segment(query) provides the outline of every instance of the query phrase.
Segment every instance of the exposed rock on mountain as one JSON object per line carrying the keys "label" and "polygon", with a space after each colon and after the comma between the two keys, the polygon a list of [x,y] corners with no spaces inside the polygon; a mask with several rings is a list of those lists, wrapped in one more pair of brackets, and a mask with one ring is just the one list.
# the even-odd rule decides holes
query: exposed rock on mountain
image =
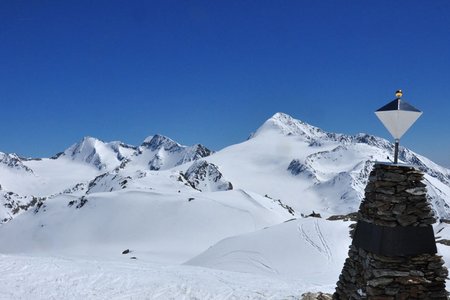
{"label": "exposed rock on mountain", "polygon": [[200,191],[222,191],[234,189],[233,188],[232,184],[224,179],[222,174],[219,170],[217,166],[213,164],[203,160],[198,160],[192,164],[186,172],[185,177],[192,187]]}
{"label": "exposed rock on mountain", "polygon": [[0,206],[4,210],[0,209],[0,224],[5,223],[9,221],[17,215],[21,213],[30,209],[35,209],[36,214],[42,206],[47,198],[45,197],[26,196],[22,196],[10,191],[9,192],[3,191],[0,194]]}
{"label": "exposed rock on mountain", "polygon": [[301,175],[314,181],[314,183],[318,183],[319,182],[316,176],[314,171],[311,167],[297,159],[293,159],[295,160],[292,160],[288,167],[288,169],[291,173],[293,175]]}
{"label": "exposed rock on mountain", "polygon": [[0,153],[0,165],[2,165],[11,169],[28,172],[29,173],[33,173],[32,169],[23,164],[22,160],[15,154],[8,154],[1,152]]}
{"label": "exposed rock on mountain", "polygon": [[127,188],[127,183],[133,179],[129,176],[123,176],[120,174],[112,172],[108,172],[98,176],[88,184],[88,188],[86,194],[101,192],[111,192],[113,191]]}
{"label": "exposed rock on mountain", "polygon": [[172,152],[176,152],[180,150],[182,146],[171,139],[167,137],[158,134],[151,137],[152,138],[148,137],[141,146],[139,150],[146,149],[153,151],[164,149],[165,151]]}

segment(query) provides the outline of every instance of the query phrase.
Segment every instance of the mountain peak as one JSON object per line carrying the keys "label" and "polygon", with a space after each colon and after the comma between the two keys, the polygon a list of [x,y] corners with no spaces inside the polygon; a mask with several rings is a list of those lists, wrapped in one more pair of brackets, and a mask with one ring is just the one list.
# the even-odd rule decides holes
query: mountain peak
{"label": "mountain peak", "polygon": [[101,170],[108,167],[112,168],[119,164],[121,161],[135,151],[135,148],[118,141],[108,143],[90,136],[86,136],[77,143],[65,150],[63,154],[56,157],[57,158],[64,156],[76,161],[84,162],[92,165]]}
{"label": "mountain peak", "polygon": [[88,151],[90,152],[92,148],[96,148],[95,147],[98,142],[102,143],[104,143],[99,140],[93,137],[89,136],[85,136],[78,142],[74,144],[64,151],[65,154],[71,156],[77,153],[79,153],[87,150]]}
{"label": "mountain peak", "polygon": [[213,152],[201,144],[197,144],[190,146],[181,145],[168,137],[158,134],[147,137],[138,149],[138,150],[134,155],[134,160],[148,165],[151,170],[164,170],[204,157],[211,155]]}
{"label": "mountain peak", "polygon": [[299,120],[295,119],[291,116],[287,114],[281,112],[277,112],[260,127],[253,136],[254,137],[269,131],[275,131],[283,134],[284,135],[288,135],[303,136],[309,139],[312,138],[322,137],[326,137],[327,133],[317,127],[311,125]]}
{"label": "mountain peak", "polygon": [[293,117],[285,113],[281,112],[278,112],[274,114],[270,119],[283,121],[287,122],[285,121],[296,120]]}
{"label": "mountain peak", "polygon": [[176,142],[168,137],[158,134],[157,134],[151,137],[146,138],[143,143],[142,146],[153,151],[163,148],[168,151],[173,149],[175,148],[179,148],[182,146]]}
{"label": "mountain peak", "polygon": [[84,136],[81,141],[82,142],[91,142],[91,143],[93,142],[100,141],[100,140],[94,137],[90,136]]}

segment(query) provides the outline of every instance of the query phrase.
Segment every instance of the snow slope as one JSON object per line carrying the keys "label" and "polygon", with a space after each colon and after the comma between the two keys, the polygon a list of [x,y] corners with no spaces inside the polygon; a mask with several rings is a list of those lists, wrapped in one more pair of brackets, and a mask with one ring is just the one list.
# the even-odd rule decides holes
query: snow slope
{"label": "snow slope", "polygon": [[120,257],[122,250],[130,248],[142,259],[180,263],[200,253],[213,244],[226,237],[253,231],[282,222],[292,216],[287,210],[270,199],[238,190],[210,194],[197,192],[189,193],[161,193],[149,191],[128,190],[108,193],[98,193],[81,197],[62,195],[48,200],[36,211],[28,211],[0,227],[0,253],[20,253],[57,254]]}
{"label": "snow slope", "polygon": [[349,236],[349,222],[337,221],[333,222],[317,218],[302,218],[277,225],[251,233],[228,238],[221,241],[198,256],[189,260],[186,264],[226,270],[270,275],[287,278],[306,278],[310,281],[324,286],[328,283],[332,283],[338,278],[348,251],[351,240]]}
{"label": "snow slope", "polygon": [[[313,218],[307,218],[288,222],[251,233],[225,239],[183,265],[171,264],[141,259],[140,253],[133,252],[117,257],[109,257],[45,255],[20,255],[0,254],[0,267],[3,271],[0,283],[0,299],[180,299],[299,299],[307,291],[332,292],[343,263],[350,240],[348,236],[348,222],[330,221]],[[446,266],[450,267],[450,247],[438,244],[439,253],[444,255]],[[435,227],[440,236],[450,236],[445,232],[450,228],[441,224]],[[137,260],[130,259],[131,255],[137,255]]]}
{"label": "snow slope", "polygon": [[23,299],[45,300],[50,299],[157,299],[161,300],[196,299],[206,300],[251,299],[259,300],[276,299],[300,299],[300,295],[309,287],[299,278],[287,281],[275,278],[251,274],[231,272],[179,265],[164,265],[125,258],[118,260],[99,260],[59,257],[13,256],[0,254],[0,267],[2,271],[2,277],[0,281],[0,300]]}

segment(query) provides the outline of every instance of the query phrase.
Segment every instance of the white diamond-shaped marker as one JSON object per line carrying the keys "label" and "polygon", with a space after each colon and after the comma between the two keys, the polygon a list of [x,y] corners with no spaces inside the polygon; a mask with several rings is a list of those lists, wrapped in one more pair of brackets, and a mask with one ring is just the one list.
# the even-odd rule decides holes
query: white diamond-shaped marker
{"label": "white diamond-shaped marker", "polygon": [[376,115],[391,134],[398,141],[404,134],[423,113],[408,103],[398,98],[377,110],[375,113]]}
{"label": "white diamond-shaped marker", "polygon": [[405,101],[401,100],[403,94],[401,90],[396,91],[396,99],[387,104],[379,109],[375,113],[376,115],[391,134],[395,139],[394,160],[394,164],[398,164],[399,144],[399,140],[404,134],[421,115],[423,113]]}

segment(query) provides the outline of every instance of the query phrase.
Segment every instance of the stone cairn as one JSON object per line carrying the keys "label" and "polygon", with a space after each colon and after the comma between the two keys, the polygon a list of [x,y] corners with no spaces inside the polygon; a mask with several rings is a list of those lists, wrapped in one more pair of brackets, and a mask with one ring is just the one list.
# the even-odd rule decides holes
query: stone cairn
{"label": "stone cairn", "polygon": [[445,281],[449,271],[443,266],[444,262],[441,256],[436,255],[437,251],[432,224],[436,222],[426,195],[426,185],[422,182],[423,174],[412,167],[378,163],[374,167],[369,177],[369,181],[365,190],[365,197],[360,206],[358,214],[358,222],[353,233],[353,240],[333,297],[336,300],[344,300],[359,299],[376,300],[447,299],[447,293],[445,289]]}

